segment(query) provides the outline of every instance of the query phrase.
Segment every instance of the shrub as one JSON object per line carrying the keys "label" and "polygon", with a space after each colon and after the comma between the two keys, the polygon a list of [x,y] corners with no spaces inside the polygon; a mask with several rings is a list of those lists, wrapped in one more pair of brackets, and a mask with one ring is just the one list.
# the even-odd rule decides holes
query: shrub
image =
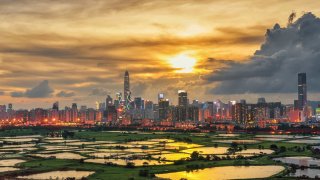
{"label": "shrub", "polygon": [[135,163],[131,162],[127,162],[126,167],[127,168],[134,168],[135,167]]}

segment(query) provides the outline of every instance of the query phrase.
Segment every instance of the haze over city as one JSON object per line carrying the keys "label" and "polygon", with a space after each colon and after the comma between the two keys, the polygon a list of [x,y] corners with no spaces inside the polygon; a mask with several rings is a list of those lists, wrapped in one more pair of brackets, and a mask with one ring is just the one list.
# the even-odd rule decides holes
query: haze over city
{"label": "haze over city", "polygon": [[[69,105],[74,102],[94,108],[96,101],[103,102],[108,94],[115,98],[115,93],[123,91],[123,74],[126,69],[130,74],[132,96],[138,96],[157,102],[157,94],[163,92],[172,104],[177,104],[177,93],[179,89],[187,90],[190,99],[202,101],[219,99],[223,101],[245,99],[249,102],[256,102],[258,97],[264,97],[269,101],[278,101],[291,104],[296,97],[296,77],[299,72],[308,72],[308,99],[319,100],[320,87],[318,84],[319,42],[313,38],[319,38],[320,30],[319,10],[320,2],[311,0],[303,1],[236,1],[228,2],[219,0],[207,1],[182,0],[172,2],[166,1],[67,1],[17,1],[3,0],[0,9],[0,31],[2,36],[0,44],[0,78],[1,104],[13,103],[15,108],[51,107],[55,101],[59,101],[60,105]],[[291,13],[295,14],[290,24],[288,18]],[[303,27],[303,31],[298,30]]]}

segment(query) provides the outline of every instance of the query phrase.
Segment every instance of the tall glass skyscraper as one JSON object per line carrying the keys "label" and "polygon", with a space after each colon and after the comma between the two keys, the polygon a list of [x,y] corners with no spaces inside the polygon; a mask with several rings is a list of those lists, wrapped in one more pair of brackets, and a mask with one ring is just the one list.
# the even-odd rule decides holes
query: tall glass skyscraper
{"label": "tall glass skyscraper", "polygon": [[129,75],[128,71],[125,71],[124,80],[124,97],[123,97],[126,103],[128,103],[128,97],[130,93],[130,82]]}
{"label": "tall glass skyscraper", "polygon": [[175,115],[176,117],[175,119],[178,121],[186,121],[187,119],[187,115],[188,101],[187,92],[184,90],[179,90],[178,93],[178,106],[177,106]]}
{"label": "tall glass skyscraper", "polygon": [[306,73],[299,73],[298,76],[298,104],[299,110],[303,110],[307,105],[307,82]]}
{"label": "tall glass skyscraper", "polygon": [[188,105],[188,101],[187,92],[184,90],[179,90],[178,93],[178,105],[181,106],[187,107]]}

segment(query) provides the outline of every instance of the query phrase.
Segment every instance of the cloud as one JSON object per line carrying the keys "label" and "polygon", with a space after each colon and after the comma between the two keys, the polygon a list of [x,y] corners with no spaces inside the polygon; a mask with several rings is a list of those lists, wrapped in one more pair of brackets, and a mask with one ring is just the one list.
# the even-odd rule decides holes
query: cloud
{"label": "cloud", "polygon": [[76,93],[72,92],[61,91],[55,95],[58,97],[72,97],[76,95],[74,94]]}
{"label": "cloud", "polygon": [[255,93],[289,93],[297,91],[297,74],[300,72],[306,72],[308,81],[308,90],[312,92],[320,92],[320,87],[318,81],[320,74],[319,68],[320,66],[320,19],[311,13],[306,13],[296,21],[286,27],[281,27],[277,23],[272,29],[268,29],[266,33],[265,42],[261,45],[260,49],[255,52],[253,57],[246,63],[238,63],[230,64],[227,68],[221,69],[209,75],[205,79],[210,82],[219,83],[215,88],[209,89],[209,93],[222,94]]}
{"label": "cloud", "polygon": [[31,89],[27,89],[25,92],[17,91],[11,92],[11,97],[20,97],[37,98],[43,98],[50,97],[54,91],[49,85],[49,81],[47,80],[45,80],[41,82],[36,86]]}
{"label": "cloud", "polygon": [[92,90],[90,94],[90,96],[106,96],[111,93],[106,90],[107,89],[101,88],[96,88],[92,89]]}

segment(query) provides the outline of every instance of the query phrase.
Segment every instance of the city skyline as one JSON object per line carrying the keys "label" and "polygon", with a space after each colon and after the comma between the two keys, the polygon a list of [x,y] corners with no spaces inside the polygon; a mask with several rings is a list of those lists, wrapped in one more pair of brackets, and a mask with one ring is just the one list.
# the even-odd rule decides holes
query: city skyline
{"label": "city skyline", "polygon": [[[188,93],[186,90],[182,89],[177,90],[176,95],[173,99],[169,99],[165,93],[161,92],[157,93],[157,100],[144,99],[144,97],[140,96],[131,96],[129,70],[125,70],[123,78],[123,92],[119,91],[115,95],[110,94],[106,94],[106,96],[102,96],[99,100],[95,101],[95,105],[89,106],[86,104],[79,104],[86,107],[91,108],[101,109],[100,105],[104,104],[106,109],[109,104],[113,104],[113,97],[114,100],[118,99],[124,102],[124,104],[128,105],[133,102],[138,98],[144,102],[148,102],[149,101],[156,104],[161,106],[161,102],[163,102],[168,106],[176,105],[179,106],[185,106],[185,107],[195,101],[199,103],[216,102],[228,103],[229,102],[237,102],[242,103],[242,101],[253,104],[262,102],[266,103],[267,102],[282,102],[281,100],[277,101],[273,101],[265,98],[266,97],[258,96],[256,100],[250,101],[246,101],[248,100],[244,98],[234,99],[230,99],[226,101],[222,101],[219,99],[210,99],[200,100],[197,98],[190,99],[190,94],[188,98]],[[297,106],[301,110],[305,109],[308,105],[308,101],[319,102],[313,99],[307,99],[307,73],[301,72],[297,74],[298,80],[297,86],[298,88],[294,98],[290,99],[291,102],[283,104],[288,105]],[[59,106],[59,101],[52,102],[48,102],[48,107],[43,107],[35,105],[36,106],[31,108],[23,107],[18,107],[17,109],[25,110],[23,109],[29,110],[38,108],[51,109],[49,108],[55,109],[55,106]],[[75,101],[70,104],[62,104],[62,107],[69,108],[71,104],[76,106],[77,104]],[[12,103],[8,103],[8,109],[12,109],[13,105]],[[4,106],[7,104],[3,104]]]}
{"label": "city skyline", "polygon": [[103,180],[167,179],[178,180],[267,179],[320,179],[320,0],[135,0],[0,0],[0,179],[60,179]]}
{"label": "city skyline", "polygon": [[251,103],[244,99],[234,101],[222,102],[221,100],[200,102],[196,99],[190,100],[186,90],[178,90],[177,95],[178,103],[174,104],[167,99],[165,93],[159,93],[157,102],[143,99],[143,97],[131,97],[130,82],[129,72],[126,70],[123,76],[123,92],[117,93],[114,99],[108,95],[103,103],[96,102],[96,108],[92,108],[82,105],[78,107],[77,103],[72,103],[72,106],[60,107],[58,101],[53,103],[52,108],[45,108],[41,107],[29,110],[21,109],[16,110],[12,104],[4,105],[0,105],[0,126],[21,125],[55,125],[59,126],[70,125],[91,125],[124,126],[132,125],[153,126],[171,126],[174,124],[176,128],[182,128],[186,126],[192,128],[196,125],[215,123],[220,122],[220,123],[235,124],[243,128],[250,128],[257,127],[262,128],[267,127],[266,123],[271,127],[279,122],[304,123],[313,123],[318,121],[320,116],[319,112],[320,106],[320,101],[309,101],[307,97],[308,82],[306,73],[297,73],[297,98],[293,100],[293,104],[282,104],[281,101],[275,102],[266,101],[265,97],[259,97],[255,103]]}
{"label": "city skyline", "polygon": [[[0,9],[0,14],[5,20],[0,23],[1,32],[4,36],[1,46],[0,57],[1,61],[0,74],[0,98],[2,104],[12,103],[19,108],[51,107],[52,102],[59,101],[61,105],[69,105],[74,102],[94,107],[96,101],[100,102],[108,95],[114,96],[123,89],[123,73],[126,69],[130,72],[132,97],[142,97],[156,102],[158,93],[165,93],[172,103],[177,104],[176,94],[180,88],[188,92],[190,99],[196,99],[200,101],[215,100],[229,101],[245,98],[249,102],[255,102],[260,97],[264,97],[269,101],[280,101],[290,105],[296,97],[295,75],[300,72],[306,72],[309,76],[308,98],[312,100],[320,100],[320,91],[317,80],[319,76],[316,65],[320,56],[316,53],[318,44],[312,40],[320,34],[319,7],[320,2],[314,1],[303,2],[299,1],[273,1],[266,3],[259,1],[244,1],[222,3],[218,0],[196,2],[191,0],[179,1],[170,4],[162,1],[135,1],[131,3],[118,1],[98,1],[88,9],[84,9],[72,1],[65,4],[51,1],[33,2],[36,6],[28,7],[29,3],[6,1]],[[191,12],[202,10],[202,16],[190,16]],[[235,10],[225,14],[224,7],[231,7]],[[63,16],[56,12],[73,13],[69,16]],[[172,10],[180,12],[181,16],[176,15]],[[289,23],[288,18],[292,12],[292,18]],[[278,3],[277,7],[271,4]]]}

